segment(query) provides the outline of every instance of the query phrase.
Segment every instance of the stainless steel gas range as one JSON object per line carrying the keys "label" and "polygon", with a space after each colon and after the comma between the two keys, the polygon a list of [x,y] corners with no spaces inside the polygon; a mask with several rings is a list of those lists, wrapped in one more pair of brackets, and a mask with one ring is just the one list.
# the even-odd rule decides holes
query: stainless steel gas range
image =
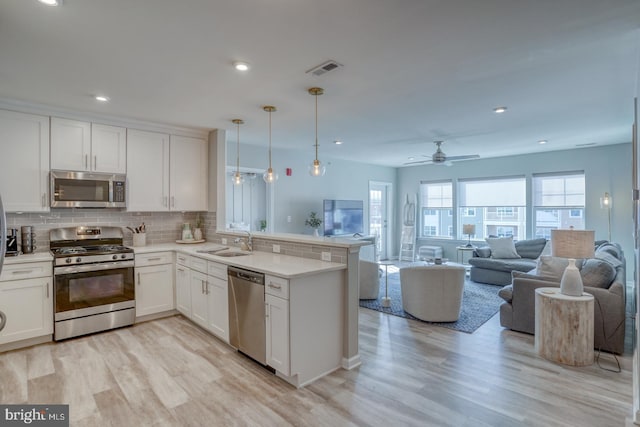
{"label": "stainless steel gas range", "polygon": [[54,258],[54,339],[59,340],[134,324],[135,319],[134,253],[133,249],[123,246],[123,230],[118,227],[82,227],[51,229],[50,234],[50,248]]}

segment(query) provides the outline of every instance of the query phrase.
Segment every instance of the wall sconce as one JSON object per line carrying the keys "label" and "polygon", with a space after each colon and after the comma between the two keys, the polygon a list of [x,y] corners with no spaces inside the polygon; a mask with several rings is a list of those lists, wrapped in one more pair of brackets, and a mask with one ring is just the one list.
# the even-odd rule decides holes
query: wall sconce
{"label": "wall sconce", "polygon": [[611,239],[611,216],[612,200],[610,194],[607,192],[605,192],[604,197],[600,197],[600,205],[601,209],[605,209],[607,210],[608,220],[608,240],[610,243]]}

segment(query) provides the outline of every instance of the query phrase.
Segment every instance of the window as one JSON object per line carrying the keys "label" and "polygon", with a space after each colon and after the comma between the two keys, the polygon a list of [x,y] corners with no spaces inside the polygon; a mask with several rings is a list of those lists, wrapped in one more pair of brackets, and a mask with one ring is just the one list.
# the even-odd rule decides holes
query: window
{"label": "window", "polygon": [[534,233],[535,237],[541,237],[550,238],[551,229],[567,229],[571,227],[581,230],[585,228],[584,214],[585,204],[585,179],[584,172],[570,172],[558,174],[547,174],[533,175],[533,208],[535,216]]}
{"label": "window", "polygon": [[452,192],[452,182],[448,181],[428,182],[424,181],[420,183],[420,214],[421,237],[453,238],[450,234],[449,227],[453,227],[453,218],[450,213],[453,207]]}
{"label": "window", "polygon": [[[458,185],[459,193],[459,210],[461,216],[473,216],[476,227],[476,238],[481,239],[491,235],[502,236],[512,236],[517,240],[526,239],[526,181],[523,176],[513,177],[478,179],[468,179],[460,180]],[[460,229],[458,238],[463,239],[467,237],[462,235]]]}

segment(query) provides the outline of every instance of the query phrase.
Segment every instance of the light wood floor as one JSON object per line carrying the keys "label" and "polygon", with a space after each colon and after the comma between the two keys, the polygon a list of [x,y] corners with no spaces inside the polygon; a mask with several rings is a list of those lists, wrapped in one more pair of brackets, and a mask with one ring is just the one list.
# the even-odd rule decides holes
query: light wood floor
{"label": "light wood floor", "polygon": [[[345,426],[349,425],[366,426],[619,426],[630,425],[632,402],[631,355],[622,356],[623,373],[606,372],[596,365],[580,368],[565,367],[543,360],[534,353],[532,336],[506,331],[500,328],[497,315],[473,334],[466,334],[360,308],[360,345],[363,366],[351,371],[340,370],[302,389],[295,389],[179,316],[142,323],[131,327],[56,343],[0,354],[0,403],[69,403],[72,426],[217,426]],[[603,362],[612,367],[613,356],[605,353]]]}

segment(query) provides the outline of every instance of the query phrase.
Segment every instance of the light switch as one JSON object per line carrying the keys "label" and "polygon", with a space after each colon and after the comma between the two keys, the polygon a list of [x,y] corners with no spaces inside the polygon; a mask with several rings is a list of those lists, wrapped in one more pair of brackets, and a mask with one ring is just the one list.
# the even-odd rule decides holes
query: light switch
{"label": "light switch", "polygon": [[222,244],[225,245],[227,244],[227,238],[222,238],[221,241]]}
{"label": "light switch", "polygon": [[276,244],[274,244],[273,247],[273,252],[276,253],[280,253],[280,245]]}
{"label": "light switch", "polygon": [[322,251],[321,256],[322,261],[331,261],[331,252],[323,252]]}

